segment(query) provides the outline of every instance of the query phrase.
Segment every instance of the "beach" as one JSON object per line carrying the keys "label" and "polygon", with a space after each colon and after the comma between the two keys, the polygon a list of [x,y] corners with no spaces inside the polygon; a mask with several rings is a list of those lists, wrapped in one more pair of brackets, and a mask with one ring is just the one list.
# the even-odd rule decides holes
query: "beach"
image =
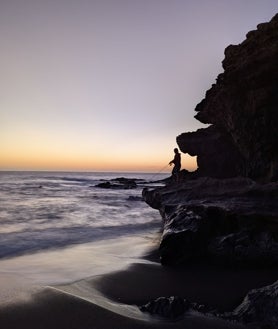
{"label": "beach", "polygon": [[[57,328],[61,329],[118,328],[225,328],[244,328],[244,326],[236,323],[225,321],[209,315],[205,315],[195,311],[186,312],[184,316],[171,320],[141,312],[138,307],[157,297],[177,295],[199,303],[203,303],[222,311],[232,310],[243,298],[251,288],[259,287],[273,282],[277,276],[277,270],[261,269],[257,270],[224,268],[207,264],[200,263],[192,264],[182,268],[170,268],[161,266],[157,259],[156,241],[152,241],[149,246],[145,245],[145,254],[140,257],[133,254],[129,259],[129,264],[117,270],[84,278],[64,284],[57,284],[45,286],[33,285],[30,281],[23,287],[19,283],[22,279],[19,274],[10,278],[1,275],[1,285],[13,287],[17,292],[9,302],[2,303],[0,309],[0,322],[1,328],[9,329],[24,328],[40,328],[44,329]],[[118,251],[123,247],[123,240],[118,244]],[[113,241],[115,249],[117,243]]]}
{"label": "beach", "polygon": [[119,1],[16,1],[1,1],[2,60],[1,135],[0,188],[0,329],[278,329],[278,133],[277,98],[278,18],[276,1],[210,1]]}
{"label": "beach", "polygon": [[[151,208],[141,200],[141,186],[134,189],[100,189],[94,186],[105,178],[112,179],[116,174],[44,173],[2,173],[2,182],[0,188],[1,206],[0,298],[0,329],[56,329],[155,328],[216,328],[245,328],[242,324],[224,320],[209,313],[199,312],[191,308],[181,316],[171,319],[141,311],[139,307],[160,297],[178,296],[191,302],[206,306],[221,313],[231,311],[240,303],[250,289],[262,287],[274,282],[277,278],[278,270],[274,268],[246,268],[221,266],[204,261],[198,262],[191,262],[182,266],[161,266],[158,250],[161,236],[161,218],[159,212]],[[146,184],[149,175],[145,175],[142,184]]]}

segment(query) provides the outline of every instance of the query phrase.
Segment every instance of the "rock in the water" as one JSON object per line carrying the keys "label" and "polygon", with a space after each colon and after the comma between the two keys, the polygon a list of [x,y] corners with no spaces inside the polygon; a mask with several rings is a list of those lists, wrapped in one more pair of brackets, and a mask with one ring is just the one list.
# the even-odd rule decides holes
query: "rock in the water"
{"label": "rock in the water", "polygon": [[102,182],[96,185],[96,187],[102,188],[113,189],[132,189],[137,188],[136,179],[130,179],[121,177],[121,178],[112,179],[111,181]]}
{"label": "rock in the water", "polygon": [[118,178],[112,179],[112,181],[116,182],[127,188],[136,188],[137,186],[136,181],[138,180],[134,178],[133,179],[122,177]]}
{"label": "rock in the water", "polygon": [[96,185],[96,187],[105,188],[111,188],[112,186],[112,184],[111,183],[107,181],[108,182],[103,182]]}

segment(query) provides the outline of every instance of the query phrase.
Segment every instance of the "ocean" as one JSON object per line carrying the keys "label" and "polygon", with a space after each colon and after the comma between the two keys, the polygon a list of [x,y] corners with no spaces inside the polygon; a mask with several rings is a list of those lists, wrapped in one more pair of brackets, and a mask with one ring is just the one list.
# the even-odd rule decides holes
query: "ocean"
{"label": "ocean", "polygon": [[[21,273],[24,278],[40,283],[64,282],[78,279],[85,276],[94,275],[113,269],[122,264],[128,263],[132,257],[137,257],[150,242],[154,240],[161,226],[161,219],[159,212],[149,207],[141,198],[142,188],[161,185],[161,183],[153,183],[169,176],[169,174],[127,173],[31,172],[0,172],[0,272],[9,275]],[[99,183],[121,177],[137,179],[137,187],[132,189],[109,189],[97,187]]]}

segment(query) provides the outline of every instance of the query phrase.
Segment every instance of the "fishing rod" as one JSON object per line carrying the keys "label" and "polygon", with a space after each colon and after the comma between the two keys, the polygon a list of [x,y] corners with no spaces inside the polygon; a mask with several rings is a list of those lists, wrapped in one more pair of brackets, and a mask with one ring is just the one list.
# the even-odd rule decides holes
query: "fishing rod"
{"label": "fishing rod", "polygon": [[167,165],[166,165],[160,170],[152,176],[151,175],[150,180],[154,180],[152,179],[159,174],[170,165],[169,164],[168,162]]}

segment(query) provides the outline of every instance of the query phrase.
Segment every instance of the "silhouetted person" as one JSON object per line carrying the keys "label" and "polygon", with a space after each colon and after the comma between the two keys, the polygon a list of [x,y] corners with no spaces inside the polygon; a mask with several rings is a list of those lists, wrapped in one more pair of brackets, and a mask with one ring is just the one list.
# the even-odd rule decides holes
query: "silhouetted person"
{"label": "silhouetted person", "polygon": [[178,175],[180,171],[181,167],[181,155],[178,150],[178,148],[175,148],[174,151],[175,154],[174,159],[169,162],[169,166],[170,165],[174,164],[174,167],[172,171],[172,176],[176,179],[174,180],[178,181]]}

